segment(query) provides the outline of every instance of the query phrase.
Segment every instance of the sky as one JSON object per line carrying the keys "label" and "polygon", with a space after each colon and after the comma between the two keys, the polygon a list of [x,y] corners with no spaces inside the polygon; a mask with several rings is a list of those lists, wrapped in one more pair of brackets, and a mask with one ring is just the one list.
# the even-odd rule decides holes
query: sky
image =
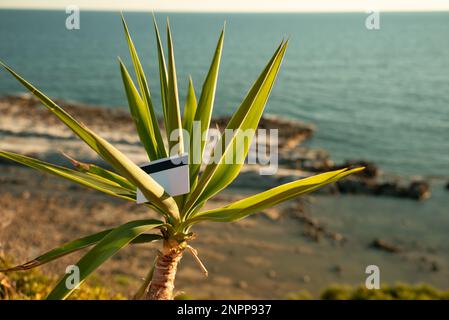
{"label": "sky", "polygon": [[165,11],[198,12],[365,12],[369,10],[388,11],[449,11],[449,0],[125,0],[33,0],[0,0],[0,8],[41,9],[64,9],[70,5],[75,5],[79,6],[81,10],[109,10],[140,11]]}

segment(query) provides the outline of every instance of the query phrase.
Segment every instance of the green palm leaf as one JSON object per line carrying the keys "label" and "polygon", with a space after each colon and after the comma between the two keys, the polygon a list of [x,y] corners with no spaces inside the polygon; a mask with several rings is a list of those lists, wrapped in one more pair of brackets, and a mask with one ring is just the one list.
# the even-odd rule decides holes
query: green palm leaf
{"label": "green palm leaf", "polygon": [[[189,178],[191,190],[195,186],[197,179],[197,175],[193,175],[194,169],[194,165],[192,157],[193,153],[193,123],[195,115],[197,108],[197,101],[194,88],[193,83],[191,76],[189,76],[189,83],[185,106],[184,108],[183,123],[183,128],[188,132],[190,139],[190,143],[189,150],[190,148],[189,159],[189,174],[190,178]],[[185,194],[183,201],[187,198]]]}
{"label": "green palm leaf", "polygon": [[323,186],[337,181],[345,177],[350,174],[358,172],[365,168],[356,168],[349,170],[345,169],[324,173],[282,185],[261,193],[249,197],[225,206],[221,208],[213,209],[192,215],[191,220],[187,223],[192,224],[205,220],[219,222],[229,222],[239,220],[259,211],[298,196],[315,190]]}
{"label": "green palm leaf", "polygon": [[161,235],[155,234],[140,234],[139,236],[131,241],[130,244],[143,244],[160,240],[163,240],[163,238]]}
{"label": "green palm leaf", "polygon": [[61,108],[49,98],[41,92],[30,83],[24,79],[18,74],[9,67],[0,61],[0,65],[2,66],[10,73],[23,85],[46,107],[52,112],[78,136],[95,151],[99,154],[99,150],[96,144],[95,140],[89,133],[85,131],[85,127],[81,124],[77,122],[74,118]]}
{"label": "green palm leaf", "polygon": [[169,128],[168,121],[168,78],[166,64],[160,35],[155,16],[153,15],[153,23],[156,37],[158,56],[159,71],[160,81],[161,99],[164,118],[164,125],[167,134]]}
{"label": "green palm leaf", "polygon": [[[21,271],[28,270],[37,267],[55,260],[59,258],[77,251],[81,250],[90,246],[97,243],[114,229],[108,229],[79,239],[68,242],[57,248],[51,250],[23,264],[17,266],[2,270],[0,272],[4,272]],[[161,240],[162,236],[155,234],[141,234],[130,242],[132,244],[138,244],[151,242]]]}
{"label": "green palm leaf", "polygon": [[191,76],[189,76],[189,81],[188,90],[185,103],[183,117],[182,127],[188,132],[191,137],[192,135],[192,126],[197,108],[197,101],[193,83]]}
{"label": "green palm leaf", "polygon": [[45,172],[49,173],[56,176],[62,177],[68,180],[113,196],[135,202],[136,194],[135,190],[127,189],[112,181],[107,180],[103,178],[63,167],[51,164],[46,162],[21,155],[5,151],[0,151],[0,157],[2,157]]}
{"label": "green palm leaf", "polygon": [[[134,121],[140,139],[147,153],[150,160],[155,160],[166,156],[166,154],[159,154],[158,143],[156,140],[155,129],[153,126],[151,120],[150,114],[147,106],[139,94],[128,71],[121,60],[119,59],[120,70],[128,102],[131,115]],[[160,134],[158,127],[156,131]]]}
{"label": "green palm leaf", "polygon": [[[76,265],[79,269],[80,273],[80,284],[97,268],[108,259],[114,255],[121,249],[127,245],[141,234],[142,234],[163,225],[163,222],[156,220],[139,220],[129,222],[114,229],[110,232],[87,253],[80,259]],[[66,280],[70,275],[66,274],[47,297],[48,300],[53,300],[66,299],[72,292],[76,288],[69,289],[66,285]]]}
{"label": "green palm leaf", "polygon": [[96,177],[105,179],[108,181],[113,182],[118,184],[124,188],[134,191],[136,190],[136,187],[126,179],[116,173],[109,170],[103,168],[94,164],[81,162],[71,157],[64,153],[63,154],[72,164],[78,171],[83,172]]}
{"label": "green palm leaf", "polygon": [[[203,85],[194,120],[200,122],[201,134],[202,135],[208,131],[210,124],[212,113],[216,90],[218,75],[222,52],[225,29],[224,26],[220,35],[212,61],[207,75]],[[193,143],[191,143],[190,153],[193,155],[198,155],[200,158],[190,162],[190,177],[192,182],[196,180],[200,169],[205,145],[205,141],[201,139],[201,144],[197,146]]]}
{"label": "green palm leaf", "polygon": [[[178,146],[178,153],[180,154],[184,153],[184,149],[182,129],[182,123],[180,113],[179,98],[178,94],[177,79],[175,61],[173,45],[169,21],[167,20],[167,34],[168,56],[168,76],[167,105],[167,126],[167,134],[169,145],[169,150],[173,150],[176,145]],[[172,132],[177,132],[176,139],[170,139]]]}
{"label": "green palm leaf", "polygon": [[[136,126],[144,126],[141,130],[145,132],[146,134],[141,140],[148,152],[149,149],[157,149],[149,152],[150,160],[153,160],[166,157],[167,153],[163,141],[161,133],[159,129],[158,122],[154,109],[148,83],[136,50],[123,15],[121,15],[123,25],[126,36],[130,54],[132,59],[140,90],[142,97],[143,97],[144,107],[134,103],[130,103],[130,106],[135,105],[139,107],[136,113],[140,115],[140,117],[133,117],[136,123]],[[156,155],[151,157],[152,152],[156,152]],[[132,82],[131,77],[128,82]],[[147,145],[152,143],[152,147]]]}
{"label": "green palm leaf", "polygon": [[[189,215],[193,209],[195,210],[209,198],[217,193],[231,183],[239,173],[247,154],[251,144],[252,136],[245,140],[243,146],[237,146],[237,142],[241,138],[240,134],[244,133],[246,129],[256,130],[269,95],[275,80],[287,47],[288,41],[280,45],[270,61],[249,92],[237,111],[230,120],[226,128],[231,130],[235,133],[230,141],[226,141],[224,132],[214,151],[214,153],[222,154],[219,161],[214,161],[206,167],[196,187],[188,198],[184,210]],[[227,163],[230,154],[232,156],[232,163]],[[240,159],[236,158],[236,153],[240,154]]]}
{"label": "green palm leaf", "polygon": [[66,243],[59,247],[45,253],[23,264],[10,268],[4,270],[0,270],[0,272],[6,272],[28,270],[47,263],[66,255],[80,250],[96,243],[105,237],[112,229],[109,229]]}

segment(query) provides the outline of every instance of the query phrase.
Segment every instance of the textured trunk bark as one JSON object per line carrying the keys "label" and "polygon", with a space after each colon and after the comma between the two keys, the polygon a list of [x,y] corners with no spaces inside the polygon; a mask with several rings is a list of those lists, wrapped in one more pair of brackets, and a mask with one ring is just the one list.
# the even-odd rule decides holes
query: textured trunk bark
{"label": "textured trunk bark", "polygon": [[174,283],[178,264],[182,256],[185,246],[179,246],[179,244],[171,245],[168,241],[164,241],[163,250],[159,252],[149,289],[146,295],[146,300],[173,300],[173,295]]}

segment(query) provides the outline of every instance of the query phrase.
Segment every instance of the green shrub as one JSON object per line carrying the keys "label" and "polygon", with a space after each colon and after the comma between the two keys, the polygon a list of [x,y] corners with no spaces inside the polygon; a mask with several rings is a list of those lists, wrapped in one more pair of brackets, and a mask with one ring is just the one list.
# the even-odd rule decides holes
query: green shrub
{"label": "green shrub", "polygon": [[372,290],[368,289],[364,286],[355,287],[355,288],[348,286],[336,285],[328,287],[321,295],[321,299],[326,300],[436,300],[449,299],[449,290],[440,290],[426,284],[415,285],[411,285],[399,283],[391,286],[387,285],[382,286],[379,290]]}
{"label": "green shrub", "polygon": [[288,294],[287,297],[288,300],[309,300],[313,299],[312,295],[307,291],[305,290],[300,290],[300,291],[293,293]]}

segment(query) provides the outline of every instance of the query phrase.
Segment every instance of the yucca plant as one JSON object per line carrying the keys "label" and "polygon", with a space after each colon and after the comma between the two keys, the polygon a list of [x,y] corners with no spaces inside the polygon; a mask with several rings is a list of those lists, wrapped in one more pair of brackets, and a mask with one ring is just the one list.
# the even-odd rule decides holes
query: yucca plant
{"label": "yucca plant", "polygon": [[[271,206],[317,189],[362,169],[344,169],[325,173],[288,183],[222,207],[201,211],[207,201],[226,187],[236,178],[243,164],[227,164],[224,160],[236,145],[236,135],[225,145],[224,133],[214,148],[223,147],[220,160],[209,164],[201,171],[201,165],[189,160],[190,192],[186,195],[171,197],[159,184],[115,147],[75,119],[49,98],[5,64],[0,64],[31,92],[35,97],[114,169],[110,170],[91,164],[82,163],[72,159],[75,169],[59,166],[7,151],[0,151],[0,156],[119,198],[132,202],[136,201],[136,188],[140,189],[149,202],[142,204],[160,214],[160,220],[151,219],[132,221],[116,227],[69,242],[26,263],[3,271],[15,271],[31,269],[87,247],[94,246],[75,264],[80,270],[80,284],[105,261],[129,244],[160,241],[162,246],[135,298],[160,299],[172,299],[177,266],[185,250],[190,250],[202,267],[202,264],[188,243],[193,238],[192,227],[203,221],[224,222],[237,221]],[[158,54],[162,108],[166,135],[184,127],[191,134],[193,121],[199,121],[202,133],[209,129],[214,101],[224,36],[224,28],[220,35],[210,68],[204,81],[198,103],[192,81],[190,78],[183,116],[181,115],[174,55],[170,26],[167,19],[168,65],[165,57],[156,21],[153,17]],[[148,83],[126,23],[122,15],[123,25],[137,80],[137,87],[125,65],[119,59],[119,66],[131,114],[141,142],[151,161],[169,156],[164,140],[168,142],[168,148],[173,148],[173,142],[163,138],[163,131],[159,127]],[[226,128],[236,131],[257,128],[289,42],[282,41],[270,60],[250,89],[243,101],[229,121]],[[69,274],[65,274],[49,295],[47,299],[66,299],[74,289],[65,285]],[[190,144],[190,159],[194,149],[198,147],[202,159],[205,148],[205,142],[195,146]],[[240,150],[246,158],[251,142],[242,145]],[[179,153],[184,152],[183,143],[179,143]],[[182,142],[182,134],[177,141]]]}

